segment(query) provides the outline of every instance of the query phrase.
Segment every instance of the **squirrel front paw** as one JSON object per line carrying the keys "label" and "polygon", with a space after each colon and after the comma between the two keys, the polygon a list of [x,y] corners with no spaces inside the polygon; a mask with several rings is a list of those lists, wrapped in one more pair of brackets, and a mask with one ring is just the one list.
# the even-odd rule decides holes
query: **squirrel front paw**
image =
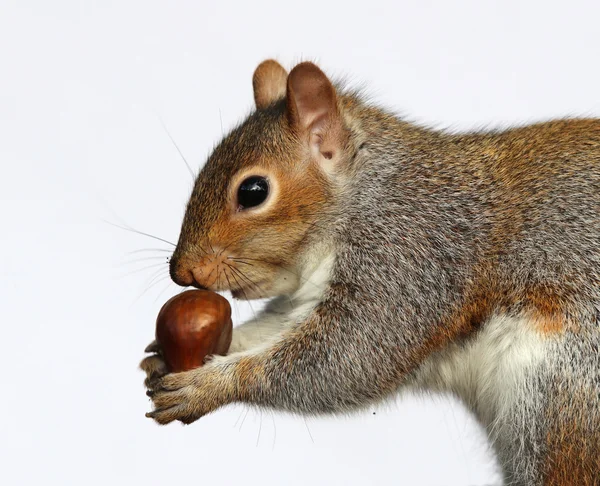
{"label": "squirrel front paw", "polygon": [[161,355],[161,351],[160,346],[156,340],[148,345],[145,349],[145,353],[151,353],[153,354],[143,359],[139,365],[140,369],[146,373],[144,384],[147,388],[151,389],[159,379],[168,374],[168,370],[166,364]]}
{"label": "squirrel front paw", "polygon": [[146,413],[146,416],[153,419],[160,424],[167,424],[173,421],[177,420],[185,424],[190,424],[205,415],[228,403],[229,392],[232,388],[229,376],[219,364],[219,356],[209,360],[204,366],[188,371],[176,373],[169,373],[165,363],[160,354],[160,349],[157,343],[153,342],[146,348],[146,352],[156,353],[147,357],[140,363],[140,367],[146,374],[145,385],[148,389],[146,393],[151,399],[155,407],[153,411]]}
{"label": "squirrel front paw", "polygon": [[155,407],[152,412],[148,412],[146,416],[153,419],[160,424],[167,424],[173,421],[178,420],[185,424],[190,424],[205,415],[228,403],[224,392],[227,388],[227,384],[219,374],[216,368],[209,364],[193,370],[177,373],[168,374],[154,382],[147,392],[153,402]]}

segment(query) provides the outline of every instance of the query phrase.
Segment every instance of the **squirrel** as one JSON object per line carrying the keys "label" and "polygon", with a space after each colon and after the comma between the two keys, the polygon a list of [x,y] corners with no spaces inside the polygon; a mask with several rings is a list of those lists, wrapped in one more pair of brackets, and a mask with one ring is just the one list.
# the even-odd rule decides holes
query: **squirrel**
{"label": "squirrel", "polygon": [[[384,400],[404,388],[454,394],[464,402],[487,431],[507,485],[600,485],[600,119],[563,119],[502,130],[458,134],[414,125],[365,100],[362,96],[333,82],[312,62],[302,62],[288,72],[275,60],[266,60],[254,70],[253,87],[256,109],[218,144],[197,177],[184,216],[179,239],[170,262],[170,275],[176,284],[232,293],[239,299],[270,298],[263,311],[253,319],[235,328],[228,356],[216,356],[199,369],[168,374],[159,351],[141,361],[154,410],[146,414],[162,425],[177,420],[187,424],[230,403],[241,403],[307,415],[348,412]],[[147,351],[157,351],[156,342]]]}

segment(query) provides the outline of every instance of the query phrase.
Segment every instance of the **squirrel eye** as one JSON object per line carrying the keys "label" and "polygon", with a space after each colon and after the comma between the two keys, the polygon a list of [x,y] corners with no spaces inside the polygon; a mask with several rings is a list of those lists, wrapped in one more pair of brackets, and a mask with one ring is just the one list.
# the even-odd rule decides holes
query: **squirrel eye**
{"label": "squirrel eye", "polygon": [[237,195],[237,200],[239,209],[245,209],[255,207],[259,205],[265,201],[269,192],[269,186],[268,181],[265,177],[259,176],[251,176],[242,181],[239,187]]}

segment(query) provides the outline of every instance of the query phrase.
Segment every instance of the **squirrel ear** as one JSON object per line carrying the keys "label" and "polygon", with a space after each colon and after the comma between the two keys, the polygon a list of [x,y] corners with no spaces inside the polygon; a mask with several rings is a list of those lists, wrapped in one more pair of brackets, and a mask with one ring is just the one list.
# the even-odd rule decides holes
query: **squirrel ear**
{"label": "squirrel ear", "polygon": [[329,79],[315,64],[308,62],[303,62],[292,69],[287,80],[287,110],[291,125],[296,129],[301,136],[306,136],[312,154],[329,160],[335,157],[341,148],[341,120],[338,112],[336,91]]}
{"label": "squirrel ear", "polygon": [[262,62],[256,69],[253,76],[253,86],[255,103],[258,109],[264,109],[276,101],[285,97],[286,91],[286,82],[288,75],[287,71],[276,61],[270,59]]}

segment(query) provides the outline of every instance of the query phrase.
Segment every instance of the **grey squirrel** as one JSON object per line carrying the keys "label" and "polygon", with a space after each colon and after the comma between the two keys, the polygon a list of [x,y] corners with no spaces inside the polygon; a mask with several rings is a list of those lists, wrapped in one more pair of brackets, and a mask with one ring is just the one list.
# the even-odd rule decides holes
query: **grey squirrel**
{"label": "grey squirrel", "polygon": [[220,142],[197,177],[170,265],[171,278],[178,284],[231,292],[238,299],[273,298],[259,316],[235,329],[230,353],[192,371],[168,374],[158,352],[141,361],[155,409],[147,415],[162,424],[177,420],[188,424],[228,403],[239,402],[309,415],[350,411],[384,399],[403,387],[450,392],[461,398],[487,430],[508,485],[600,485],[600,119],[569,119],[486,133],[451,134],[410,124],[338,87],[312,62],[299,63],[290,73],[270,59],[259,65],[252,77],[256,110]]}

